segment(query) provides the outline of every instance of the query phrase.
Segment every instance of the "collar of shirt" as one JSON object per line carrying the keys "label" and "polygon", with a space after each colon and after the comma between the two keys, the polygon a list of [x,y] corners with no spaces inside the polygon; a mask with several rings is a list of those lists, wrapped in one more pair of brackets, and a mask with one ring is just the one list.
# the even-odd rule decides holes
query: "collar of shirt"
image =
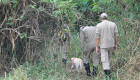
{"label": "collar of shirt", "polygon": [[109,20],[104,20],[101,22],[107,21]]}

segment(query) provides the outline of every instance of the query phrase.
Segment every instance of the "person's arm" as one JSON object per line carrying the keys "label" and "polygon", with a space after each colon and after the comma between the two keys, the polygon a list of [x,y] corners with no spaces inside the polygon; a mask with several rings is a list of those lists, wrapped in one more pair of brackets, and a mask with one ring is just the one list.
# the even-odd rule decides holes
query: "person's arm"
{"label": "person's arm", "polygon": [[100,39],[96,39],[96,53],[99,54],[99,47],[98,49]]}
{"label": "person's arm", "polygon": [[84,32],[82,31],[80,31],[80,44],[81,50],[81,54],[84,55]]}
{"label": "person's arm", "polygon": [[114,34],[115,38],[115,41],[114,52],[117,48],[118,37],[119,35],[118,34],[118,30],[116,24],[115,25],[115,36]]}
{"label": "person's arm", "polygon": [[114,52],[117,48],[118,36],[115,37],[115,41]]}
{"label": "person's arm", "polygon": [[117,45],[118,40],[118,36],[116,36],[115,39],[115,45]]}

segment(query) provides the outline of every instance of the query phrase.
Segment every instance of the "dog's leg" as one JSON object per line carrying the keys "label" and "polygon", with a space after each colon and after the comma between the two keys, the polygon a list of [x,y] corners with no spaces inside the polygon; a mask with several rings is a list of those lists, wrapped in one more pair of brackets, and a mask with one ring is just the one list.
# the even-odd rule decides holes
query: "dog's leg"
{"label": "dog's leg", "polygon": [[78,68],[78,76],[80,74],[80,70]]}
{"label": "dog's leg", "polygon": [[73,63],[72,66],[70,70],[71,73],[73,71],[71,70],[75,67]]}
{"label": "dog's leg", "polygon": [[80,69],[81,75],[83,73],[82,69]]}
{"label": "dog's leg", "polygon": [[80,64],[78,64],[77,63],[76,68],[78,72],[78,76],[80,71],[81,70],[79,70],[80,68]]}
{"label": "dog's leg", "polygon": [[83,62],[81,62],[80,65],[80,71],[82,75],[83,72]]}

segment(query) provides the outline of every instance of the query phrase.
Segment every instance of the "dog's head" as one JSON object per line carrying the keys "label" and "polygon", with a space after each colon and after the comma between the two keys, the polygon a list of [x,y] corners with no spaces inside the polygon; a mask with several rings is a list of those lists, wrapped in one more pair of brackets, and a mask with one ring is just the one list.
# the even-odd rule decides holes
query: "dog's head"
{"label": "dog's head", "polygon": [[74,63],[74,59],[76,58],[71,58],[72,65]]}
{"label": "dog's head", "polygon": [[71,58],[71,60],[72,62],[74,58]]}

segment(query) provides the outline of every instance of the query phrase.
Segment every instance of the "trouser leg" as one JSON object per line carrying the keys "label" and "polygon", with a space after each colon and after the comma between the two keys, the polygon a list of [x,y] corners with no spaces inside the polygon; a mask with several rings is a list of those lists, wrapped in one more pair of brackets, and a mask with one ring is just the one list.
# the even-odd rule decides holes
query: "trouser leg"
{"label": "trouser leg", "polygon": [[102,48],[101,51],[101,60],[103,65],[103,69],[106,70],[110,70],[110,65],[111,53],[109,53],[109,50],[105,48]]}
{"label": "trouser leg", "polygon": [[96,49],[94,49],[92,57],[93,63],[94,66],[98,66],[100,57],[100,56],[101,55],[96,53]]}
{"label": "trouser leg", "polygon": [[62,58],[67,59],[66,52],[67,54],[66,47],[66,42],[63,42],[61,45],[61,50]]}
{"label": "trouser leg", "polygon": [[101,59],[103,66],[103,67],[106,77],[107,80],[109,76],[110,79],[110,62],[113,49],[114,48],[103,48],[105,49],[101,49]]}
{"label": "trouser leg", "polygon": [[55,64],[58,60],[58,48],[55,43],[52,47],[52,49],[53,55],[52,56]]}
{"label": "trouser leg", "polygon": [[86,47],[86,49],[84,53],[84,64],[87,74],[87,76],[90,76],[90,66],[89,65],[90,55],[93,49],[91,48]]}
{"label": "trouser leg", "polygon": [[90,55],[93,49],[91,48],[86,47],[86,50],[84,52],[84,63],[89,63],[90,57]]}
{"label": "trouser leg", "polygon": [[64,62],[64,67],[66,67],[67,58],[66,53],[67,53],[66,50],[66,42],[64,42],[61,44],[61,48],[62,60],[63,64]]}
{"label": "trouser leg", "polygon": [[92,60],[93,60],[93,66],[94,64],[93,69],[93,77],[94,79],[97,75],[97,73],[98,67],[97,67],[99,63],[99,56],[96,52],[96,49],[94,48]]}
{"label": "trouser leg", "polygon": [[94,66],[93,67],[93,77],[94,79],[97,75],[97,72],[98,68]]}

